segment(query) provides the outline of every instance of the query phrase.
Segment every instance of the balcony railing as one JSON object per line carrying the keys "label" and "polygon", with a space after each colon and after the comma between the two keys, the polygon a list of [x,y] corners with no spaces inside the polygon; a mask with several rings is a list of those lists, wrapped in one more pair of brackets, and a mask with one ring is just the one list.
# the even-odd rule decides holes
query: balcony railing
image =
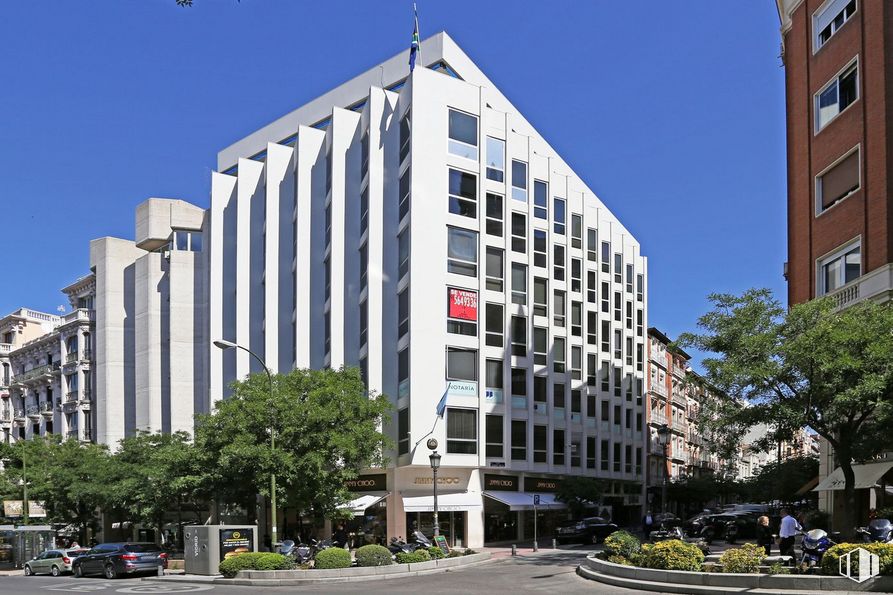
{"label": "balcony railing", "polygon": [[70,430],[65,434],[67,438],[72,438],[77,439],[79,436],[79,432],[77,428],[75,428]]}
{"label": "balcony railing", "polygon": [[22,409],[15,409],[14,414],[14,419],[17,421],[24,421],[26,416],[25,415],[25,411]]}
{"label": "balcony railing", "polygon": [[89,401],[91,398],[91,389],[89,388],[83,388],[80,392],[80,400],[83,401]]}
{"label": "balcony railing", "polygon": [[39,417],[40,413],[40,409],[38,405],[29,405],[26,410],[27,416],[34,418]]}
{"label": "balcony railing", "polygon": [[66,355],[65,362],[67,364],[71,363],[79,361],[78,360],[79,353],[76,350]]}
{"label": "balcony railing", "polygon": [[92,322],[95,318],[95,314],[94,310],[81,308],[71,312],[62,317],[62,324],[66,324],[75,321],[85,321]]}
{"label": "balcony railing", "polygon": [[66,394],[66,402],[75,402],[78,400],[79,396],[79,392],[78,390],[74,390],[67,393]]}
{"label": "balcony railing", "polygon": [[36,367],[24,372],[25,373],[15,378],[20,382],[27,382],[51,374],[60,368],[60,365],[57,361],[52,364],[48,364]]}
{"label": "balcony railing", "polygon": [[6,422],[10,422],[12,419],[12,412],[9,408],[5,408],[0,411],[0,421]]}
{"label": "balcony railing", "polygon": [[649,383],[649,390],[654,393],[661,395],[665,397],[667,396],[667,391],[666,387],[664,383],[657,382]]}
{"label": "balcony railing", "polygon": [[659,410],[651,410],[649,414],[649,422],[656,424],[668,424],[666,413],[662,410],[658,409]]}
{"label": "balcony railing", "polygon": [[93,433],[91,429],[88,428],[83,431],[83,435],[82,440],[85,441],[91,441],[93,438]]}
{"label": "balcony railing", "polygon": [[12,344],[8,343],[0,343],[0,354],[4,353],[8,353],[12,351]]}
{"label": "balcony railing", "polygon": [[83,349],[83,354],[81,358],[82,362],[84,360],[92,360],[92,350],[90,349]]}

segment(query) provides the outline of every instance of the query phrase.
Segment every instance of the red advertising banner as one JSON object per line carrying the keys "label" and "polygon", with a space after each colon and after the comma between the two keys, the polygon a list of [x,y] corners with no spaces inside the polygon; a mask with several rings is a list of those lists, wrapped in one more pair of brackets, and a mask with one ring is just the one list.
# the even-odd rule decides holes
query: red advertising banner
{"label": "red advertising banner", "polygon": [[452,288],[448,288],[448,316],[451,318],[472,321],[477,321],[477,292],[472,290],[467,290]]}

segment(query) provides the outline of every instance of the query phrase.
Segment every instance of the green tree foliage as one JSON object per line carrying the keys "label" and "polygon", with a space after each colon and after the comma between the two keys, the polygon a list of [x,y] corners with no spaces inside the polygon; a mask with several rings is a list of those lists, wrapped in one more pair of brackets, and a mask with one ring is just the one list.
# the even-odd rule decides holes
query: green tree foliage
{"label": "green tree foliage", "polygon": [[[366,394],[358,369],[325,370],[301,370],[274,375],[272,397],[267,374],[253,374],[243,381],[235,383],[232,396],[217,402],[214,413],[198,417],[196,438],[207,480],[220,500],[251,505],[257,492],[269,496],[271,474],[276,473],[278,504],[331,517],[338,514],[338,507],[351,498],[344,482],[356,477],[361,469],[384,465],[383,453],[387,440],[380,431],[391,405],[383,395]],[[276,450],[270,448],[270,427],[275,431]]]}
{"label": "green tree foliage", "polygon": [[747,429],[761,421],[777,426],[782,435],[791,428],[809,426],[829,442],[845,477],[845,518],[841,529],[848,531],[854,526],[855,497],[853,463],[868,459],[890,446],[889,424],[893,415],[893,308],[867,301],[839,311],[831,299],[818,299],[786,309],[765,289],[747,291],[741,295],[716,294],[709,296],[714,308],[699,319],[700,333],[689,333],[680,337],[679,343],[711,354],[703,361],[707,381],[732,397],[729,401],[717,401],[703,408],[699,421],[721,440],[726,449],[740,441]]}
{"label": "green tree foliage", "polygon": [[785,503],[790,503],[809,497],[817,498],[815,492],[809,492],[798,495],[797,492],[808,482],[816,477],[819,471],[819,464],[818,459],[811,457],[798,457],[783,459],[780,463],[773,461],[761,467],[756,475],[741,484],[741,494],[744,500],[754,502],[760,502],[776,498]]}
{"label": "green tree foliage", "polygon": [[600,502],[606,486],[604,481],[590,477],[578,476],[571,476],[565,478],[560,482],[555,494],[556,499],[566,504],[573,518],[581,518],[585,513],[586,507]]}

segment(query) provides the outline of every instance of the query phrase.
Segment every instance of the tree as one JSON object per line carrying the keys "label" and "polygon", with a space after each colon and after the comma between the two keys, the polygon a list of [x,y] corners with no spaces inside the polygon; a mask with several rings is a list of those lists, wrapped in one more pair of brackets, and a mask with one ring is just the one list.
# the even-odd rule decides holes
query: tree
{"label": "tree", "polygon": [[[271,398],[267,374],[252,374],[246,380],[234,383],[232,396],[216,403],[214,413],[198,417],[196,440],[207,478],[217,497],[229,502],[242,503],[251,511],[256,494],[270,495],[270,475],[276,473],[278,504],[328,516],[337,516],[339,507],[351,498],[344,482],[356,477],[363,468],[383,466],[387,439],[380,431],[391,406],[385,396],[366,392],[358,370],[352,369],[297,370],[273,376],[274,391]],[[275,432],[276,450],[270,448],[270,428]]]}
{"label": "tree", "polygon": [[773,461],[760,468],[756,475],[745,482],[743,487],[748,500],[758,502],[776,498],[785,503],[791,503],[809,496],[807,495],[798,495],[798,491],[808,482],[816,477],[819,472],[819,463],[816,458],[810,457],[797,456],[780,461]]}
{"label": "tree", "polygon": [[889,424],[893,416],[893,307],[866,301],[840,311],[831,299],[819,299],[796,305],[786,311],[767,289],[751,289],[741,295],[717,294],[709,296],[714,308],[697,320],[701,333],[687,333],[680,337],[679,343],[712,354],[703,361],[707,380],[728,394],[732,399],[715,403],[698,419],[729,445],[740,440],[746,430],[759,422],[769,423],[784,432],[789,428],[809,426],[830,443],[845,479],[844,531],[854,527],[855,496],[853,464],[870,458],[890,446]]}
{"label": "tree", "polygon": [[578,519],[583,517],[586,508],[594,504],[599,504],[606,487],[605,482],[595,478],[580,476],[571,476],[563,479],[559,484],[555,494],[556,499],[566,504],[573,518]]}

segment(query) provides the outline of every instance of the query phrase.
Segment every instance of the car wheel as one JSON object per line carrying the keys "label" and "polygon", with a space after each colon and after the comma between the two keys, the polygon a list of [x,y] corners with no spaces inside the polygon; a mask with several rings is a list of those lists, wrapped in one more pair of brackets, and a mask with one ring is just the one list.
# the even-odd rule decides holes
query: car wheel
{"label": "car wheel", "polygon": [[82,578],[84,575],[82,569],[80,565],[74,567],[74,576],[78,578]]}
{"label": "car wheel", "polygon": [[60,576],[61,572],[58,566],[54,565],[53,565],[51,569],[51,575],[55,577],[56,577]]}
{"label": "car wheel", "polygon": [[27,576],[31,576],[34,574],[30,566],[26,564],[24,567],[24,575]]}
{"label": "car wheel", "polygon": [[106,564],[104,574],[107,579],[115,579],[117,576],[117,572],[113,564]]}

